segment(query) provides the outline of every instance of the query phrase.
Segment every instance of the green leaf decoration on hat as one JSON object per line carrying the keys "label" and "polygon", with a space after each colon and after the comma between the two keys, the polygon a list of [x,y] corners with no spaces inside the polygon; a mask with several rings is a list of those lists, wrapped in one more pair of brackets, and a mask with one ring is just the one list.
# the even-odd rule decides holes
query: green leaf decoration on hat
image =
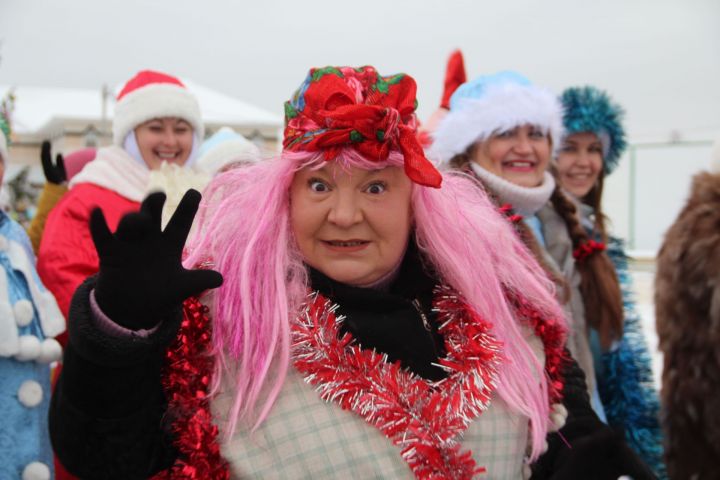
{"label": "green leaf decoration on hat", "polygon": [[334,74],[341,78],[345,77],[340,70],[332,66],[325,67],[316,69],[312,73],[312,81],[318,81],[324,76],[328,74]]}
{"label": "green leaf decoration on hat", "polygon": [[603,157],[604,170],[606,175],[610,174],[616,167],[622,154],[627,146],[624,129],[622,123],[624,112],[621,106],[613,102],[606,92],[591,86],[575,87],[566,89],[561,96],[564,112],[563,120],[566,137],[575,133],[590,132],[599,136],[603,134],[607,135],[609,143]]}
{"label": "green leaf decoration on hat", "polygon": [[373,87],[373,89],[385,94],[389,93],[389,87],[392,85],[398,84],[406,75],[401,73],[386,77],[379,76],[377,81]]}
{"label": "green leaf decoration on hat", "polygon": [[292,105],[290,101],[288,101],[284,103],[284,109],[285,113],[286,121],[293,118],[297,117],[298,113],[297,109]]}

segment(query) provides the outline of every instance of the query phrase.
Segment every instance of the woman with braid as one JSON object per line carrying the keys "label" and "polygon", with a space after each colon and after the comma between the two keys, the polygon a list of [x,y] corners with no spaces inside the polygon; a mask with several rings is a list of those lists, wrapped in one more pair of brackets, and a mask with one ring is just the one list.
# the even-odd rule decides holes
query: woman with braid
{"label": "woman with braid", "polygon": [[604,180],[616,167],[626,146],[625,135],[622,123],[623,109],[604,92],[592,86],[566,88],[561,96],[564,112],[563,120],[565,133],[555,163],[559,183],[577,206],[582,225],[595,240],[607,245],[607,253],[614,265],[621,285],[624,311],[623,335],[609,350],[601,352],[601,348],[596,348],[595,367],[599,390],[609,424],[624,430],[628,443],[653,469],[660,478],[667,478],[662,458],[663,449],[659,420],[659,399],[654,385],[647,343],[642,328],[640,317],[635,307],[632,282],[628,269],[628,260],[622,240],[609,234],[607,220],[602,210],[602,201]]}
{"label": "woman with braid", "polygon": [[579,221],[574,203],[564,195],[549,170],[553,149],[560,142],[562,129],[562,107],[557,97],[546,89],[533,85],[523,76],[514,72],[501,72],[475,79],[460,86],[451,97],[450,110],[435,132],[431,150],[436,159],[452,168],[462,170],[475,177],[494,199],[497,205],[515,225],[521,237],[558,286],[558,297],[563,302],[572,332],[568,342],[569,349],[584,371],[593,407],[600,418],[606,418],[599,397],[591,344],[596,342],[606,351],[622,334],[622,300],[615,271],[601,244],[592,240]]}

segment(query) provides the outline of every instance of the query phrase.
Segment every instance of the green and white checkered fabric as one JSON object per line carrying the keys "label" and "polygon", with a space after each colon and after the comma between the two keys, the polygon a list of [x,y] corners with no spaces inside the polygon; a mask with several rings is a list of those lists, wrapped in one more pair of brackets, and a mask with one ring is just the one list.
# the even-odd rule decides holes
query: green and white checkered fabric
{"label": "green and white checkered fabric", "polygon": [[[265,422],[253,433],[239,427],[230,441],[222,446],[223,455],[230,463],[232,479],[296,480],[301,479],[323,480],[328,479],[414,479],[412,472],[400,454],[400,449],[380,432],[354,413],[342,410],[338,405],[323,401],[311,386],[305,383],[300,374],[291,368],[279,397]],[[470,425],[463,439],[463,448],[471,450],[478,465],[486,467],[488,473],[479,478],[497,480],[522,479],[522,468],[528,442],[528,419],[510,411],[503,400],[495,396],[486,412]],[[216,421],[222,432],[226,417],[232,403],[232,394],[222,393],[213,400],[212,406]],[[540,341],[532,342],[533,350],[542,357]]]}

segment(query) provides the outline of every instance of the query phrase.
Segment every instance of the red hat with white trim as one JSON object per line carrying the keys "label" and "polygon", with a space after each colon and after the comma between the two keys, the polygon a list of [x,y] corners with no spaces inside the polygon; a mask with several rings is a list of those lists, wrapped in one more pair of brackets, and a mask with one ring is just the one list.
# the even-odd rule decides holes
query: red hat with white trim
{"label": "red hat with white trim", "polygon": [[201,140],[204,136],[204,129],[199,104],[196,98],[179,79],[164,73],[150,70],[145,70],[138,73],[128,81],[118,95],[116,101],[113,123],[113,143],[122,146],[126,137],[131,130],[142,123],[155,118],[172,117],[182,118],[192,125],[196,136]]}

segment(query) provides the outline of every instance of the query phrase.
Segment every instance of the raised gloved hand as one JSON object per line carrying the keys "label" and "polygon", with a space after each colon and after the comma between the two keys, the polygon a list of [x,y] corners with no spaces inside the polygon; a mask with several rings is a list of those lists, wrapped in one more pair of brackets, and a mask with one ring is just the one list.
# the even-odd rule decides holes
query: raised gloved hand
{"label": "raised gloved hand", "polygon": [[53,163],[51,151],[51,146],[49,141],[43,141],[41,148],[41,163],[46,181],[53,184],[60,185],[67,181],[67,176],[65,168],[63,155],[59,153],[57,154],[55,163]]}
{"label": "raised gloved hand", "polygon": [[100,262],[100,266],[95,289],[95,298],[101,310],[118,325],[134,330],[151,328],[165,318],[187,298],[222,284],[222,277],[219,272],[211,270],[186,270],[181,263],[181,255],[201,198],[200,192],[189,190],[182,199],[176,211],[169,221],[164,232],[161,228],[161,212],[166,197],[164,193],[152,193],[144,200],[139,212],[126,214],[121,220],[115,234],[111,233],[101,210],[97,208],[91,213],[90,228]]}

